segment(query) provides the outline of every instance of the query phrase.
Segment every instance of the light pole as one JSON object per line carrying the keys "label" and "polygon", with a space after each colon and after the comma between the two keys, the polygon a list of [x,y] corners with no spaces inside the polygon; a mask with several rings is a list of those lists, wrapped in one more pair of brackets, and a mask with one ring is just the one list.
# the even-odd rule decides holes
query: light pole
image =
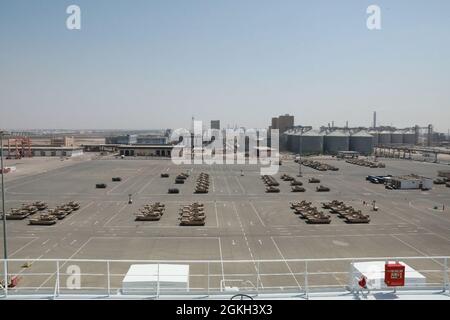
{"label": "light pole", "polygon": [[6,132],[0,130],[0,145],[1,157],[0,155],[1,161],[0,167],[1,169],[1,181],[2,185],[1,189],[2,197],[2,206],[3,228],[3,233],[4,255],[4,277],[5,295],[7,295],[7,289],[8,285],[7,276],[7,259],[8,257],[7,252],[6,229],[6,220],[5,203],[5,199],[4,176],[4,162],[3,160],[4,156],[3,141],[3,137]]}
{"label": "light pole", "polygon": [[302,177],[301,166],[302,168],[302,162],[301,158],[302,154],[302,139],[303,129],[300,130],[302,130],[300,135],[299,144],[299,172],[298,177]]}

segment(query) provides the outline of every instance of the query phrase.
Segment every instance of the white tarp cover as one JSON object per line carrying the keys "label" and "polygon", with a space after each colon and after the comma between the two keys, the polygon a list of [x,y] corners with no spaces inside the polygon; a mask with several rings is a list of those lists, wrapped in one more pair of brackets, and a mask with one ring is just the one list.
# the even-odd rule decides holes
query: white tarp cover
{"label": "white tarp cover", "polygon": [[[155,294],[158,288],[160,292],[175,291],[189,291],[189,265],[169,264],[136,264],[130,266],[130,267],[122,282],[122,294]],[[159,289],[158,286],[158,279],[159,281]]]}
{"label": "white tarp cover", "polygon": [[[356,262],[352,264],[354,278],[353,287],[357,288],[359,287],[358,282],[363,274],[366,278],[367,286],[370,289],[385,289],[390,288],[384,283],[385,271],[385,265],[386,261],[371,261],[369,262]],[[421,274],[402,261],[399,261],[399,263],[405,266],[405,287],[424,286],[426,283],[426,278]],[[389,261],[390,263],[394,263],[396,261]],[[352,283],[349,284],[352,286]]]}

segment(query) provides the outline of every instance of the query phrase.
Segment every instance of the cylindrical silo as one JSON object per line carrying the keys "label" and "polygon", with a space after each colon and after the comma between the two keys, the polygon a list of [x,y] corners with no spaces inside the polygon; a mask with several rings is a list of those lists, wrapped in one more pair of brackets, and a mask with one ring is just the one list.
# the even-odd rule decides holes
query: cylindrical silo
{"label": "cylindrical silo", "polygon": [[415,145],[416,143],[416,135],[414,130],[408,130],[403,133],[403,144],[410,145]]}
{"label": "cylindrical silo", "polygon": [[299,151],[302,155],[321,154],[323,153],[323,144],[324,139],[323,134],[316,130],[310,130],[298,136],[299,138]]}
{"label": "cylindrical silo", "polygon": [[339,131],[334,131],[327,134],[324,138],[324,152],[328,154],[336,154],[340,151],[349,151],[349,135],[347,132]]}
{"label": "cylindrical silo", "polygon": [[387,145],[391,144],[391,132],[389,131],[383,131],[379,133],[378,142],[379,145]]}
{"label": "cylindrical silo", "polygon": [[349,147],[350,151],[354,151],[358,152],[363,155],[368,155],[372,154],[374,145],[374,138],[372,135],[365,131],[360,131],[350,136],[350,138]]}
{"label": "cylindrical silo", "polygon": [[393,132],[392,131],[391,138],[391,144],[402,144],[403,142],[403,132],[398,130]]}
{"label": "cylindrical silo", "polygon": [[287,150],[291,151],[292,139],[292,132],[289,130],[280,135],[280,148],[282,151]]}
{"label": "cylindrical silo", "polygon": [[373,136],[373,142],[374,146],[377,146],[379,143],[379,132],[375,130],[371,130],[370,132],[369,130],[369,134]]}
{"label": "cylindrical silo", "polygon": [[298,132],[293,132],[291,138],[291,147],[290,151],[297,154],[298,152],[299,146],[300,140],[299,142]]}

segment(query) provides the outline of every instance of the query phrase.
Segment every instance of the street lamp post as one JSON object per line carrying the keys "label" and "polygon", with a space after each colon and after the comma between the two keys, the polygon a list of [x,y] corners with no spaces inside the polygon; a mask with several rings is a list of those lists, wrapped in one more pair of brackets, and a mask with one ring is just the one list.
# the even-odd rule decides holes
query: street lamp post
{"label": "street lamp post", "polygon": [[302,162],[301,158],[302,154],[302,139],[303,129],[302,129],[300,137],[299,146],[299,172],[298,177],[302,177],[301,166],[302,168]]}
{"label": "street lamp post", "polygon": [[3,139],[4,131],[0,131],[0,145],[1,157],[0,155],[1,161],[0,165],[1,171],[1,181],[2,185],[1,189],[2,197],[2,205],[3,227],[3,234],[4,256],[4,277],[5,295],[7,295],[8,282],[7,279],[7,266],[8,268],[7,261],[8,256],[7,253],[6,229],[6,220],[5,203],[5,199],[4,176],[4,164],[3,157],[4,159]]}

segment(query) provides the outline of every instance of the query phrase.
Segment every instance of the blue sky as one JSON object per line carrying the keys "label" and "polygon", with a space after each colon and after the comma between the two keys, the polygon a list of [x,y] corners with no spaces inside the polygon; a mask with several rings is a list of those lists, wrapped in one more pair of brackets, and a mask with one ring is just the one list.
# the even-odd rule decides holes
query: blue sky
{"label": "blue sky", "polygon": [[[339,125],[369,125],[375,109],[382,124],[400,126],[435,124],[436,129],[447,132],[450,116],[450,0],[415,1],[394,0],[388,1],[344,0],[340,1],[236,0],[133,1],[117,0],[42,0],[38,1],[0,0],[0,106],[1,110],[0,127],[13,128],[97,128],[140,129],[188,126],[192,114],[199,120],[222,119],[222,125],[266,126],[274,115],[289,113],[296,115],[296,124],[319,126],[332,121]],[[382,31],[369,31],[366,27],[366,7],[376,3],[382,10]],[[66,30],[66,7],[75,3],[81,7],[81,31]]]}

